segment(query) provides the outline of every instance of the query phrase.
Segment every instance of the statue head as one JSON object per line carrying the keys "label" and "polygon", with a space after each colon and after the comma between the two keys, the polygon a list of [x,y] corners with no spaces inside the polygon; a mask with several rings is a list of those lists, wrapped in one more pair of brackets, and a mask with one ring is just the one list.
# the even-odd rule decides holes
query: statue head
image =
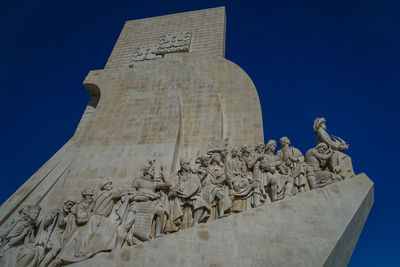
{"label": "statue head", "polygon": [[82,192],[81,190],[81,195],[83,199],[87,199],[92,200],[93,198],[94,193],[92,189],[88,187],[86,187]]}
{"label": "statue head", "polygon": [[256,143],[255,150],[256,152],[260,154],[264,154],[265,151],[265,147],[264,143],[258,143],[257,145]]}
{"label": "statue head", "polygon": [[280,140],[281,147],[289,146],[290,144],[290,140],[289,138],[285,136],[286,137],[281,137]]}
{"label": "statue head", "polygon": [[63,206],[63,210],[66,214],[67,213],[71,212],[71,208],[76,204],[76,201],[69,199],[65,201],[64,200]]}
{"label": "statue head", "polygon": [[144,176],[148,176],[152,179],[154,179],[155,175],[155,168],[154,166],[155,160],[150,160],[148,164],[149,164],[148,166],[143,169],[143,174]]}
{"label": "statue head", "polygon": [[326,130],[326,122],[325,118],[321,117],[322,118],[317,117],[314,121],[313,130],[314,133],[319,132],[317,131],[321,128],[325,130]]}
{"label": "statue head", "polygon": [[145,167],[143,170],[144,177],[145,176],[150,176],[152,178],[156,177],[155,176],[155,170],[154,166],[148,166],[150,167]]}
{"label": "statue head", "polygon": [[181,158],[180,161],[180,165],[181,169],[187,172],[190,170],[190,161],[187,160],[183,158]]}
{"label": "statue head", "polygon": [[328,146],[324,143],[319,143],[316,147],[316,148],[318,152],[319,153],[321,154],[325,154],[328,149]]}
{"label": "statue head", "polygon": [[241,146],[241,155],[244,157],[246,157],[250,155],[251,151],[251,149],[250,145],[245,144]]}
{"label": "statue head", "polygon": [[275,149],[276,149],[277,145],[275,140],[269,140],[266,145],[265,148],[266,151],[270,151],[268,152],[274,153]]}
{"label": "statue head", "polygon": [[29,210],[28,211],[28,215],[31,220],[36,221],[40,213],[41,209],[42,208],[38,205],[33,205],[35,206],[30,206]]}
{"label": "statue head", "polygon": [[280,161],[279,165],[277,167],[280,173],[284,175],[288,175],[290,170],[289,168],[284,162]]}
{"label": "statue head", "polygon": [[30,210],[32,206],[29,204],[25,204],[18,212],[21,216],[28,215]]}
{"label": "statue head", "polygon": [[241,148],[233,148],[231,152],[232,154],[232,158],[239,158],[241,156],[242,152],[241,153]]}
{"label": "statue head", "polygon": [[196,164],[198,164],[203,167],[207,167],[208,166],[210,161],[210,157],[207,155],[200,155],[199,157],[198,155],[195,161]]}
{"label": "statue head", "polygon": [[211,161],[217,163],[218,165],[221,161],[221,157],[220,153],[212,153],[211,156]]}

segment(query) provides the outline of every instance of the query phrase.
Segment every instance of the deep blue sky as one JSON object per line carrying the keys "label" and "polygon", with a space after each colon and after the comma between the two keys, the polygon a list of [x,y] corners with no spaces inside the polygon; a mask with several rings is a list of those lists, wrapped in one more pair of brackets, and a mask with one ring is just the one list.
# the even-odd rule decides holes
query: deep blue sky
{"label": "deep blue sky", "polygon": [[98,1],[13,1],[3,2],[0,9],[1,40],[0,44],[1,58],[0,69],[1,87],[0,118],[2,154],[1,158],[0,203],[4,201],[72,136],[90,96],[81,83],[89,71],[103,68],[125,21],[129,20],[226,5],[227,22],[226,58],[240,65],[253,80],[259,92],[263,113],[265,139],[276,139],[285,135],[292,139],[292,143],[304,152],[316,142],[311,128],[315,116],[327,117],[328,132],[340,136],[351,144],[348,153],[352,158],[356,172],[365,172],[375,183],[375,202],[355,250],[349,266],[399,266],[399,214],[398,193],[400,188],[399,165],[399,108],[397,104],[399,96],[400,2],[392,1],[243,1],[116,1],[105,3]]}

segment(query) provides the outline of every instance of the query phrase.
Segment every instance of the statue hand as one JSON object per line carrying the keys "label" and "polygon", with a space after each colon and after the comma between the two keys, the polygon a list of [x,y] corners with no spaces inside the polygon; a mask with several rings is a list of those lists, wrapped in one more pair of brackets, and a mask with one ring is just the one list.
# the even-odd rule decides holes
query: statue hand
{"label": "statue hand", "polygon": [[339,166],[335,166],[334,169],[334,171],[336,174],[340,172],[341,171],[341,167]]}
{"label": "statue hand", "polygon": [[342,151],[346,151],[348,149],[349,145],[345,143],[343,143],[339,145],[339,150]]}

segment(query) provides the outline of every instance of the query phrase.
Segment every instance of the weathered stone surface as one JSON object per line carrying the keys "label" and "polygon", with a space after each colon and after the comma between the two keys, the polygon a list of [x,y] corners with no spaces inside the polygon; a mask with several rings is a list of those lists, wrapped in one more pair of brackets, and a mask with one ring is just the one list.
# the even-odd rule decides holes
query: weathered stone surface
{"label": "weathered stone surface", "polygon": [[116,266],[324,266],[345,266],[348,262],[360,233],[374,200],[374,193],[373,184],[365,174],[360,174],[355,177],[338,182],[319,189],[300,194],[295,197],[277,202],[209,223],[193,227],[186,230],[131,247],[115,250],[109,254],[100,254],[91,259],[71,266],[93,266],[97,265]]}
{"label": "weathered stone surface", "polygon": [[196,52],[221,57],[225,57],[225,42],[226,24],[225,7],[218,7],[207,9],[187,12],[134,20],[126,22],[105,67],[106,69],[117,68],[123,68],[128,66],[131,58],[133,49],[140,46],[158,43],[164,34],[170,34],[176,32],[191,32],[191,41],[189,53]]}

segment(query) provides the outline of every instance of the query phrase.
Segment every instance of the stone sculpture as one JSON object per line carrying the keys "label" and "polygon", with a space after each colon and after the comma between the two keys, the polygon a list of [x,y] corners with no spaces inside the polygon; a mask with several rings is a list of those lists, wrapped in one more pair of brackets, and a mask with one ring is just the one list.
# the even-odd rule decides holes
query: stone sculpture
{"label": "stone sculpture", "polygon": [[321,118],[317,117],[314,121],[313,131],[316,135],[316,144],[324,143],[331,149],[333,150],[332,161],[334,172],[340,175],[343,179],[355,176],[352,165],[351,158],[342,152],[347,150],[349,146],[346,142],[339,137],[335,136],[330,136],[326,131],[326,122],[325,118]]}
{"label": "stone sculpture", "polygon": [[173,200],[171,208],[171,220],[176,223],[178,227],[181,222],[182,222],[184,214],[183,215],[183,210],[185,206],[189,206],[191,213],[193,216],[193,225],[206,221],[209,216],[211,208],[209,204],[202,198],[201,193],[201,183],[200,179],[196,173],[190,168],[190,162],[184,159],[180,159],[180,169],[177,173],[172,179],[172,185],[171,196]]}
{"label": "stone sculpture", "polygon": [[36,237],[36,244],[39,248],[42,253],[41,253],[39,261],[40,262],[39,266],[48,266],[52,260],[56,257],[61,250],[64,245],[65,240],[68,238],[68,234],[70,234],[71,224],[73,221],[69,220],[70,218],[72,207],[77,203],[73,200],[65,200],[67,201],[62,201],[60,207],[46,215],[42,221],[41,220],[40,228]]}
{"label": "stone sculpture", "polygon": [[316,181],[315,179],[316,186],[312,184],[312,188],[320,187],[331,183],[335,181],[341,180],[340,176],[339,176],[333,172],[332,159],[333,151],[324,143],[319,143],[316,147],[308,150],[306,154],[306,162],[313,168],[313,172],[315,175]]}
{"label": "stone sculpture", "polygon": [[[289,235],[306,227],[277,227],[274,220],[285,218],[285,222],[297,223],[309,211],[322,204],[307,196],[330,190],[334,192],[337,184],[320,190],[315,189],[345,179],[339,184],[342,188],[349,184],[357,185],[350,177],[354,176],[350,158],[343,153],[350,147],[341,138],[329,135],[326,131],[326,119],[318,118],[314,121],[313,130],[317,138],[317,146],[304,154],[285,137],[280,138],[281,148],[276,152],[276,140],[270,140],[264,145],[263,123],[257,91],[251,79],[239,66],[224,58],[226,25],[225,10],[222,7],[127,22],[104,69],[90,72],[83,82],[91,98],[73,137],[8,200],[0,208],[0,266],[54,266],[74,264],[81,266],[109,262],[110,266],[123,265],[209,266],[214,265],[259,265],[263,257],[280,266],[282,261],[292,263],[286,256],[275,257],[267,253],[286,252],[287,239],[282,241],[279,235],[286,235],[295,249],[291,255],[296,261],[313,258],[316,243],[310,245],[312,237],[297,244]],[[293,198],[304,198],[305,206],[291,216]],[[265,216],[271,219],[266,222],[259,219],[274,206],[282,206],[285,212]],[[258,248],[268,240],[269,249],[261,253]],[[158,251],[150,255],[142,252],[145,247]],[[222,240],[220,246],[213,246],[209,240]],[[195,255],[188,249],[201,248]],[[238,244],[227,240],[248,240]],[[172,235],[190,237],[185,240],[176,238]],[[236,214],[211,224],[207,223]],[[39,203],[43,209],[39,216]],[[113,178],[105,182],[105,177]]]}
{"label": "stone sculpture", "polygon": [[252,180],[252,179],[248,173],[246,164],[243,158],[242,148],[234,148],[231,153],[232,157],[231,160],[227,160],[225,173],[226,171],[227,182],[230,188],[229,194],[233,200],[232,207],[232,212],[240,212],[246,210],[250,203],[251,197],[253,193],[253,189],[260,188],[260,182]]}
{"label": "stone sculpture", "polygon": [[41,208],[40,206],[35,206],[27,205],[20,210],[18,215],[9,228],[0,235],[0,266],[24,266],[33,267],[38,265],[39,261],[39,249],[35,244],[35,233],[37,226],[37,221]]}
{"label": "stone sculpture", "polygon": [[101,185],[99,194],[97,196],[94,202],[91,215],[87,223],[66,243],[64,248],[60,254],[60,259],[65,262],[77,262],[88,258],[102,251],[109,251],[117,247],[118,231],[116,226],[109,217],[113,209],[115,202],[122,197],[124,191],[117,189],[113,189],[112,181],[108,180]]}
{"label": "stone sculpture", "polygon": [[89,220],[89,216],[91,208],[91,206],[94,200],[93,199],[94,191],[90,188],[85,188],[81,193],[82,197],[81,201],[76,205],[76,213],[75,211],[76,219],[76,223],[81,226],[82,225],[86,224]]}
{"label": "stone sculpture", "polygon": [[278,188],[277,183],[277,179],[278,175],[277,171],[277,167],[280,163],[279,159],[275,154],[275,150],[277,146],[275,140],[269,140],[266,145],[261,144],[257,145],[255,150],[259,153],[265,155],[260,159],[262,159],[260,163],[260,168],[262,172],[262,185],[264,188],[268,187],[270,192],[270,197],[271,201],[276,201],[277,199]]}
{"label": "stone sculpture", "polygon": [[150,239],[153,219],[155,218],[155,237],[159,237],[163,235],[164,227],[164,216],[169,216],[167,208],[167,196],[158,194],[158,191],[169,189],[171,185],[163,181],[163,176],[161,175],[159,179],[155,179],[155,173],[154,160],[150,160],[148,166],[143,169],[143,175],[134,181],[132,187],[137,190],[137,194],[134,198],[134,202],[135,220],[133,224],[133,234],[142,241],[146,241]]}
{"label": "stone sculpture", "polygon": [[226,182],[226,177],[223,163],[221,153],[213,152],[210,157],[210,163],[207,169],[207,173],[206,177],[202,180],[203,192],[203,197],[211,207],[215,201],[218,212],[217,218],[221,218],[226,216],[225,212],[230,209],[232,204],[230,199],[224,186]]}
{"label": "stone sculpture", "polygon": [[293,182],[297,192],[305,192],[307,184],[307,176],[311,170],[308,165],[304,161],[304,157],[300,151],[300,150],[290,145],[290,139],[287,137],[281,137],[280,140],[281,149],[277,151],[276,155],[290,170],[291,175],[294,180]]}
{"label": "stone sculpture", "polygon": [[[162,166],[159,174],[156,178],[155,167],[155,160],[150,160],[143,169],[142,175],[134,179],[128,187],[120,189],[113,189],[113,183],[110,179],[103,183],[95,199],[93,189],[85,188],[81,193],[82,199],[77,203],[71,199],[60,202],[60,206],[46,215],[37,227],[36,221],[41,207],[28,205],[18,212],[8,230],[0,235],[0,261],[11,266],[23,266],[29,262],[30,266],[56,266],[85,260],[99,253],[139,243],[203,223],[228,216],[233,213],[241,212],[251,207],[257,207],[269,202],[291,197],[296,194],[315,189],[349,177],[352,171],[350,158],[339,151],[347,149],[348,145],[338,138],[330,139],[325,130],[325,119],[316,118],[313,129],[317,134],[317,146],[309,149],[304,157],[298,148],[291,146],[289,138],[285,137],[280,138],[280,149],[276,152],[276,140],[269,140],[266,145],[262,143],[256,144],[253,151],[249,145],[232,148],[230,157],[227,151],[228,144],[227,140],[216,141],[208,146],[207,154],[198,154],[195,161],[197,168],[190,168],[190,161],[182,158],[179,163],[181,168],[167,179]],[[71,210],[76,203],[75,213]]]}

